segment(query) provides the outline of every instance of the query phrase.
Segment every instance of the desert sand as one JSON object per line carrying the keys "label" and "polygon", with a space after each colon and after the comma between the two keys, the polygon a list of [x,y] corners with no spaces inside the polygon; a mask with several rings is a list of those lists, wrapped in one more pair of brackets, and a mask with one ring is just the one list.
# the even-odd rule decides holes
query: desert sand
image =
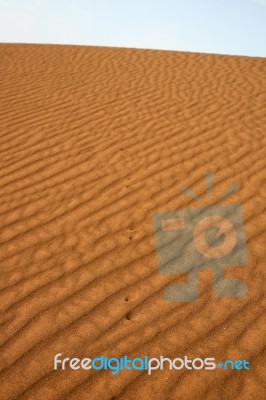
{"label": "desert sand", "polygon": [[[263,353],[265,346],[265,323],[263,319],[265,284],[265,143],[265,80],[266,64],[263,58],[134,49],[77,46],[1,44],[0,49],[0,211],[1,305],[0,356],[0,399],[56,399],[150,399],[259,400],[264,398]],[[197,207],[198,203],[180,192],[185,184],[207,202],[204,175],[207,171],[214,174],[213,198],[218,197],[235,181],[240,189],[223,203],[238,203],[242,206],[247,244],[248,261],[245,266],[226,268],[226,276],[241,279],[248,286],[248,295],[241,298],[214,298],[212,291],[212,274],[210,270],[200,272],[199,300],[189,303],[164,301],[164,290],[169,284],[186,281],[186,275],[161,275],[158,270],[152,221],[153,213]],[[146,371],[123,370],[113,377],[111,371],[53,370],[53,358],[59,352],[65,357],[144,357],[214,357],[218,360],[245,359],[250,362],[250,370],[179,371],[157,370],[149,376]]]}

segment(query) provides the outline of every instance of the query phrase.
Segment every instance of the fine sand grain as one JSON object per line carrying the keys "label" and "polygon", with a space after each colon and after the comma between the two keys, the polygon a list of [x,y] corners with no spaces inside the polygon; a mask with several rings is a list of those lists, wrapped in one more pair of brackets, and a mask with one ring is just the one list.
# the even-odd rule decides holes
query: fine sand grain
{"label": "fine sand grain", "polygon": [[[0,398],[26,400],[75,399],[145,399],[264,400],[263,352],[265,344],[265,322],[263,316],[265,286],[265,140],[265,59],[259,58],[115,48],[44,45],[0,44],[0,237],[1,281],[0,294],[1,318],[0,343],[1,371]],[[197,207],[198,203],[179,192],[185,184],[206,200],[204,175],[207,171],[215,174],[213,197],[217,199],[235,180],[240,189],[223,203],[242,203],[249,261],[245,267],[227,268],[226,277],[238,277],[248,285],[248,296],[236,299],[214,298],[212,292],[212,274],[208,270],[200,273],[200,297],[196,303],[172,303],[164,301],[163,292],[169,284],[185,281],[186,276],[162,275],[158,271],[152,222],[152,215],[157,212]],[[53,371],[53,356],[60,352],[65,357],[144,357],[214,357],[218,360],[245,359],[250,362],[250,370],[179,371],[157,370],[149,376],[146,371],[123,371],[113,377],[110,371]]]}

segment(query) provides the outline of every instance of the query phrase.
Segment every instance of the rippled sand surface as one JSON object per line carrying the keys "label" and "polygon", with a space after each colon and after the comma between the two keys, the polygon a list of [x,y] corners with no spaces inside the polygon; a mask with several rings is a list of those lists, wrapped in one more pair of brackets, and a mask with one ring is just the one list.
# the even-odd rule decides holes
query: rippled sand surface
{"label": "rippled sand surface", "polygon": [[[266,68],[265,59],[259,58],[162,51],[96,47],[42,45],[0,44],[0,51],[0,296],[0,369],[0,399],[42,400],[57,399],[122,400],[149,399],[264,400],[263,353],[265,346],[265,323],[263,319],[265,284],[265,142],[265,76]],[[164,301],[164,290],[170,284],[185,281],[186,276],[159,274],[151,216],[157,212],[198,207],[198,203],[179,192],[184,185],[191,187],[207,203],[204,175],[207,171],[215,174],[213,195],[216,199],[235,181],[240,189],[223,203],[241,203],[247,241],[248,263],[242,267],[227,268],[226,276],[243,280],[248,288],[248,296],[236,299],[212,297],[212,271],[200,272],[200,293],[198,301],[193,303],[177,303]],[[53,371],[53,356],[60,352],[65,357],[143,357],[214,357],[218,360],[245,359],[250,362],[250,371],[156,370],[149,376],[146,371],[123,371],[114,376],[108,371]]]}

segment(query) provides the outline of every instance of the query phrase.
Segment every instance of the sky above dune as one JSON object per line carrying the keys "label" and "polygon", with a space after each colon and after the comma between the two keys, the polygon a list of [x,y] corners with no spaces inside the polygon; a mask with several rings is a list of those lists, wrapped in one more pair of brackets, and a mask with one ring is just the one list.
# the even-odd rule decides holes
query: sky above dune
{"label": "sky above dune", "polygon": [[96,0],[0,0],[0,42],[37,43],[48,43],[124,47],[159,49],[225,54],[257,56],[266,57],[266,0]]}

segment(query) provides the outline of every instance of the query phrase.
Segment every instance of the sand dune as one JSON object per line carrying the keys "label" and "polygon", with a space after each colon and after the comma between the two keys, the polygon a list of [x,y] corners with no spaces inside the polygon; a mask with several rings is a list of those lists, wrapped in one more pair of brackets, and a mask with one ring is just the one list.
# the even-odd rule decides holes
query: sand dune
{"label": "sand dune", "polygon": [[[116,48],[42,45],[0,44],[0,256],[1,262],[0,399],[203,399],[207,400],[230,399],[248,400],[264,398],[263,353],[265,342],[265,323],[263,319],[265,284],[265,121],[265,59],[258,58]],[[227,276],[242,279],[248,285],[248,296],[236,299],[213,297],[211,271],[200,272],[200,297],[196,303],[175,303],[165,301],[163,295],[165,287],[186,277],[162,275],[158,271],[152,222],[152,215],[157,212],[198,207],[197,202],[179,193],[184,184],[206,200],[204,175],[207,171],[215,174],[213,196],[218,198],[235,180],[241,188],[223,203],[238,202],[242,204],[247,241],[248,263],[244,268],[227,268]],[[250,371],[187,371],[156,370],[149,376],[146,371],[122,371],[113,377],[110,371],[53,371],[53,356],[60,352],[66,357],[144,357],[214,357],[218,359],[245,359],[250,361]]]}

